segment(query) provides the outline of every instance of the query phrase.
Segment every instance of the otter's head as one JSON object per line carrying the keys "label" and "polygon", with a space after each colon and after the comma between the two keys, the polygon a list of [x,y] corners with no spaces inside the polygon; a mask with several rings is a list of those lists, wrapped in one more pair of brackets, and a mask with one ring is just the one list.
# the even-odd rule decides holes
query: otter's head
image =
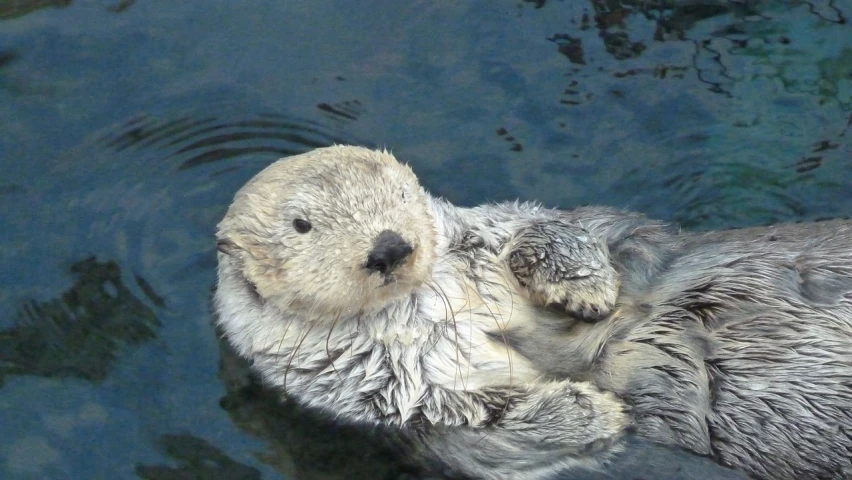
{"label": "otter's head", "polygon": [[238,191],[224,219],[220,222],[217,236],[221,262],[231,262],[230,272],[255,291],[259,301],[270,302],[283,310],[299,313],[311,318],[328,318],[374,310],[412,292],[430,277],[435,250],[435,227],[428,196],[409,167],[401,164],[389,153],[348,146],[334,146],[283,159],[264,169]]}

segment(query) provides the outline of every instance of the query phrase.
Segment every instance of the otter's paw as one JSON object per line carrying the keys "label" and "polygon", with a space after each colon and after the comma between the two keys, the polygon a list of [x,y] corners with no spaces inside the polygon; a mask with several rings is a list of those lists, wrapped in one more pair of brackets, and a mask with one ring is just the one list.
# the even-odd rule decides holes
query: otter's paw
{"label": "otter's paw", "polygon": [[607,447],[621,438],[632,425],[632,417],[630,409],[626,403],[611,392],[603,391],[586,382],[556,381],[529,386],[527,394],[514,403],[498,424],[516,432],[523,430],[534,440],[540,442],[545,438],[551,445],[587,453]]}
{"label": "otter's paw", "polygon": [[592,236],[585,228],[560,221],[542,221],[526,227],[514,238],[508,260],[509,267],[520,283],[528,290],[533,301],[543,306],[560,309],[583,320],[596,321],[606,317],[614,307],[618,292],[618,275],[609,260],[609,254],[606,243]]}

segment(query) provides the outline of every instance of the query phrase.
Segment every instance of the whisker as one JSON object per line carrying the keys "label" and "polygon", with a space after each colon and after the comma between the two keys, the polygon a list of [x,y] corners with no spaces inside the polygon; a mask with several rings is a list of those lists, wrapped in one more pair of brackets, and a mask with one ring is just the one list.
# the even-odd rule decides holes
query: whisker
{"label": "whisker", "polygon": [[[449,300],[442,296],[442,295],[432,283],[428,282],[429,283],[424,283],[442,302],[444,306],[444,317],[445,319],[449,317],[449,313],[450,307],[448,303]],[[431,351],[438,343],[448,327],[448,323],[444,321],[444,328],[438,336],[437,334],[433,343],[426,349],[420,355],[425,355]]]}
{"label": "whisker", "polygon": [[356,338],[357,334],[360,330],[361,326],[362,316],[359,314],[356,318],[355,323],[354,321],[355,327],[355,331],[352,330],[352,326],[350,324],[350,346],[349,350],[350,354],[350,360],[354,359],[354,339]]}
{"label": "whisker", "polygon": [[308,336],[316,324],[316,322],[312,322],[309,327],[301,337],[300,340],[297,336],[298,343],[294,347],[288,360],[287,366],[285,370],[284,378],[283,382],[284,388],[285,393],[287,389],[287,385],[288,375],[290,370],[292,366],[292,362],[302,344]]}
{"label": "whisker", "polygon": [[[512,353],[506,332],[510,320],[514,311],[514,296],[510,289],[506,289],[506,293],[510,296],[510,306],[509,319],[504,319],[502,311],[498,311],[500,318],[495,314],[488,302],[477,289],[476,292],[483,304],[490,314],[492,319],[494,320],[504,344],[507,356],[507,360],[509,368],[509,387],[513,386],[514,376],[514,369]],[[501,419],[508,410],[508,400],[501,414]],[[483,284],[481,288],[485,289],[489,296],[493,297],[487,286]],[[507,400],[512,398],[510,394]]]}
{"label": "whisker", "polygon": [[[473,313],[471,308],[467,308],[469,320],[468,323],[469,328],[468,339],[469,340],[468,347],[468,352],[467,356],[468,360],[467,365],[467,378],[470,378],[470,371],[472,367],[473,351]],[[465,305],[472,305],[470,294],[470,289],[465,286],[464,291],[465,297]],[[465,276],[465,274],[458,266],[454,265],[453,266],[459,276]],[[456,345],[457,350],[460,346]],[[457,366],[460,370],[461,365]]]}
{"label": "whisker", "polygon": [[342,381],[342,377],[339,372],[336,368],[330,354],[330,340],[333,330],[340,318],[343,312],[338,312],[329,328],[328,334],[326,338],[326,343],[325,348],[328,360],[330,365],[334,371],[338,378],[338,379]]}
{"label": "whisker", "polygon": [[279,342],[276,351],[276,355],[280,355],[282,346],[291,326],[292,326],[294,320],[293,318],[289,318],[287,322],[287,324]]}
{"label": "whisker", "polygon": [[[510,385],[513,377],[513,365],[510,347],[506,333],[508,325],[508,320],[504,319],[502,312],[499,312],[500,319],[499,320],[489,305],[480,295],[484,305],[491,315],[494,320],[506,348],[508,363],[509,363]],[[512,307],[511,306],[510,315],[513,311],[514,307],[514,298],[511,291],[506,290],[509,295]],[[488,291],[487,286],[483,286],[490,295],[492,294]],[[501,325],[501,321],[504,323]]]}
{"label": "whisker", "polygon": [[[513,358],[511,354],[511,349],[506,335],[504,331],[501,331],[501,335],[504,341],[506,349],[509,367],[509,382],[510,392],[507,397],[507,401],[501,413],[500,420],[504,417],[507,412],[509,404],[509,400],[512,398],[511,389],[514,377],[513,374]],[[509,319],[511,319],[514,311],[514,296],[509,289],[510,305]]]}
{"label": "whisker", "polygon": [[[458,347],[459,338],[458,335],[458,328],[456,318],[456,312],[451,308],[449,309],[451,316],[452,321],[454,336],[454,342],[456,353],[456,362],[458,366],[456,370],[458,375],[454,381],[454,383],[461,375],[459,369],[461,365],[460,358],[460,351]],[[464,391],[468,391],[467,390],[466,380],[461,379],[462,384]],[[441,286],[437,284],[437,287],[441,292],[445,297],[446,294]],[[455,383],[454,384],[454,390],[456,387]]]}

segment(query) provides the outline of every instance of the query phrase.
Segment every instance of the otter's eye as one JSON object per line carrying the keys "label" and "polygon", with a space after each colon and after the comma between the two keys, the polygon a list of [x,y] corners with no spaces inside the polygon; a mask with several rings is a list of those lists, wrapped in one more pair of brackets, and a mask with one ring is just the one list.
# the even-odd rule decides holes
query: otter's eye
{"label": "otter's eye", "polygon": [[292,223],[294,228],[298,233],[302,234],[306,233],[312,229],[311,223],[305,220],[301,219],[294,219]]}

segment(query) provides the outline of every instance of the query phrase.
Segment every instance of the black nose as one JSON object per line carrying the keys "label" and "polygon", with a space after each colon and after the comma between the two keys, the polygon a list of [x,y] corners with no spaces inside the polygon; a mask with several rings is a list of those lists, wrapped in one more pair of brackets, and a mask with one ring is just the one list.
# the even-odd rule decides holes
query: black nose
{"label": "black nose", "polygon": [[371,251],[368,256],[367,263],[363,266],[369,270],[383,274],[387,274],[391,272],[409,256],[413,251],[413,247],[398,234],[389,230],[383,230],[376,238]]}

